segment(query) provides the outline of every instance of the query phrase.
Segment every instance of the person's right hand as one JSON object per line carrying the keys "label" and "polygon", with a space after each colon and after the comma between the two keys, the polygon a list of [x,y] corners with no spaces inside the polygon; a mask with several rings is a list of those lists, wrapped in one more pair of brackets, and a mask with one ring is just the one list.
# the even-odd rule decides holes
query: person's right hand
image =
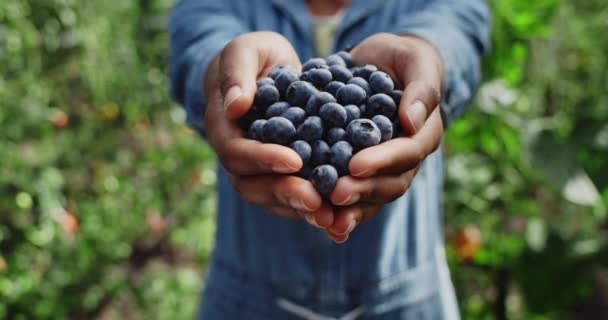
{"label": "person's right hand", "polygon": [[274,66],[283,63],[291,64],[297,71],[301,67],[298,56],[288,41],[279,34],[271,32],[255,32],[242,35],[230,42],[209,66],[204,82],[204,92],[208,102],[204,121],[209,142],[215,150],[220,162],[227,171],[237,192],[246,202],[264,207],[270,212],[282,216],[294,218],[303,217],[313,225],[325,228],[333,224],[333,209],[328,205],[323,203],[321,198],[309,181],[288,175],[301,170],[302,162],[297,153],[287,147],[274,144],[266,144],[246,138],[244,133],[236,124],[236,120],[247,112],[252,105],[257,88],[256,79],[265,74]]}

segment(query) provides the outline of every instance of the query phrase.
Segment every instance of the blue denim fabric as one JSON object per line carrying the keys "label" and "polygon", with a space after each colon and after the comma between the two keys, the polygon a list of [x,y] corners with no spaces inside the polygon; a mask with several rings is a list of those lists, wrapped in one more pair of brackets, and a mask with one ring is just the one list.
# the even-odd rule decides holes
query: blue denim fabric
{"label": "blue denim fabric", "polygon": [[[441,149],[427,158],[408,191],[400,198],[388,204],[373,218],[357,227],[345,244],[334,244],[321,231],[308,226],[305,222],[288,220],[271,215],[262,208],[250,205],[239,199],[223,169],[218,167],[218,189],[219,199],[215,250],[212,255],[199,315],[200,319],[427,319],[458,319],[458,313],[443,250],[441,204],[443,165]],[[447,69],[441,108],[445,125],[464,110],[472,97],[480,77],[479,58],[488,49],[489,13],[483,0],[413,0],[407,1],[385,0],[352,0],[336,33],[334,50],[339,50],[380,32],[418,35],[431,43],[439,50]],[[170,71],[172,95],[187,109],[187,122],[204,135],[202,119],[206,103],[200,87],[208,64],[231,39],[246,32],[268,30],[279,32],[290,40],[302,60],[310,58],[315,52],[312,46],[311,23],[304,1],[270,0],[182,0],[174,7],[170,23],[171,51]]]}

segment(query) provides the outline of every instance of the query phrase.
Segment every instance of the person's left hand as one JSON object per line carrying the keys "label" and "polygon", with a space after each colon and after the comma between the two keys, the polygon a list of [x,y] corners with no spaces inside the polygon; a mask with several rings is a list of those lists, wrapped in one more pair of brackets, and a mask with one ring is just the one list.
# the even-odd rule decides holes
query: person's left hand
{"label": "person's left hand", "polygon": [[340,178],[329,199],[336,206],[334,222],[326,231],[328,236],[336,242],[345,242],[356,225],[375,215],[385,204],[398,198],[406,192],[415,176],[422,161],[440,145],[443,133],[442,119],[438,108],[443,80],[443,63],[437,51],[425,40],[412,36],[401,36],[390,34],[377,34],[366,39],[351,51],[355,65],[373,64],[396,80],[396,87],[405,87],[398,112],[400,123],[408,135],[404,137],[400,137],[360,151],[352,158],[349,167],[350,175]]}

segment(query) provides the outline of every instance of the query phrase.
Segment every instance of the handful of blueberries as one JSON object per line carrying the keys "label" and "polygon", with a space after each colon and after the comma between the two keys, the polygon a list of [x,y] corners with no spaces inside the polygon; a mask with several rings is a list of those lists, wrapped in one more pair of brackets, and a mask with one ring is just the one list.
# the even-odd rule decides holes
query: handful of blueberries
{"label": "handful of blueberries", "polygon": [[395,85],[390,76],[373,65],[353,66],[350,54],[342,50],[325,58],[313,58],[304,63],[301,74],[291,66],[285,64],[277,65],[264,77],[257,81],[258,88],[252,108],[239,121],[239,125],[248,133],[248,137],[265,143],[273,143],[291,147],[300,156],[304,165],[298,175],[303,178],[309,179],[319,193],[326,196],[333,190],[339,176],[349,175],[348,163],[356,152],[399,136],[402,130],[397,117],[397,112],[403,91],[395,89]]}

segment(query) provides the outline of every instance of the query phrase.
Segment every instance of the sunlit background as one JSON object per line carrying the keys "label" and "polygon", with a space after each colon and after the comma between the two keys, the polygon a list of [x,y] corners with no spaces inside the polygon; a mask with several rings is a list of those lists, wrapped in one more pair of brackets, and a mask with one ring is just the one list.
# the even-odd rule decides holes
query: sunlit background
{"label": "sunlit background", "polygon": [[[212,151],[184,124],[184,112],[167,96],[167,16],[172,0],[1,0],[0,5],[0,319],[191,319],[195,314],[207,259],[213,244],[215,196],[215,161]],[[563,1],[491,0],[494,11],[493,53],[484,62],[484,80],[474,106],[448,129],[445,140],[447,177],[445,196],[446,239],[448,255],[464,319],[599,319],[608,314],[608,87],[608,0]]]}

